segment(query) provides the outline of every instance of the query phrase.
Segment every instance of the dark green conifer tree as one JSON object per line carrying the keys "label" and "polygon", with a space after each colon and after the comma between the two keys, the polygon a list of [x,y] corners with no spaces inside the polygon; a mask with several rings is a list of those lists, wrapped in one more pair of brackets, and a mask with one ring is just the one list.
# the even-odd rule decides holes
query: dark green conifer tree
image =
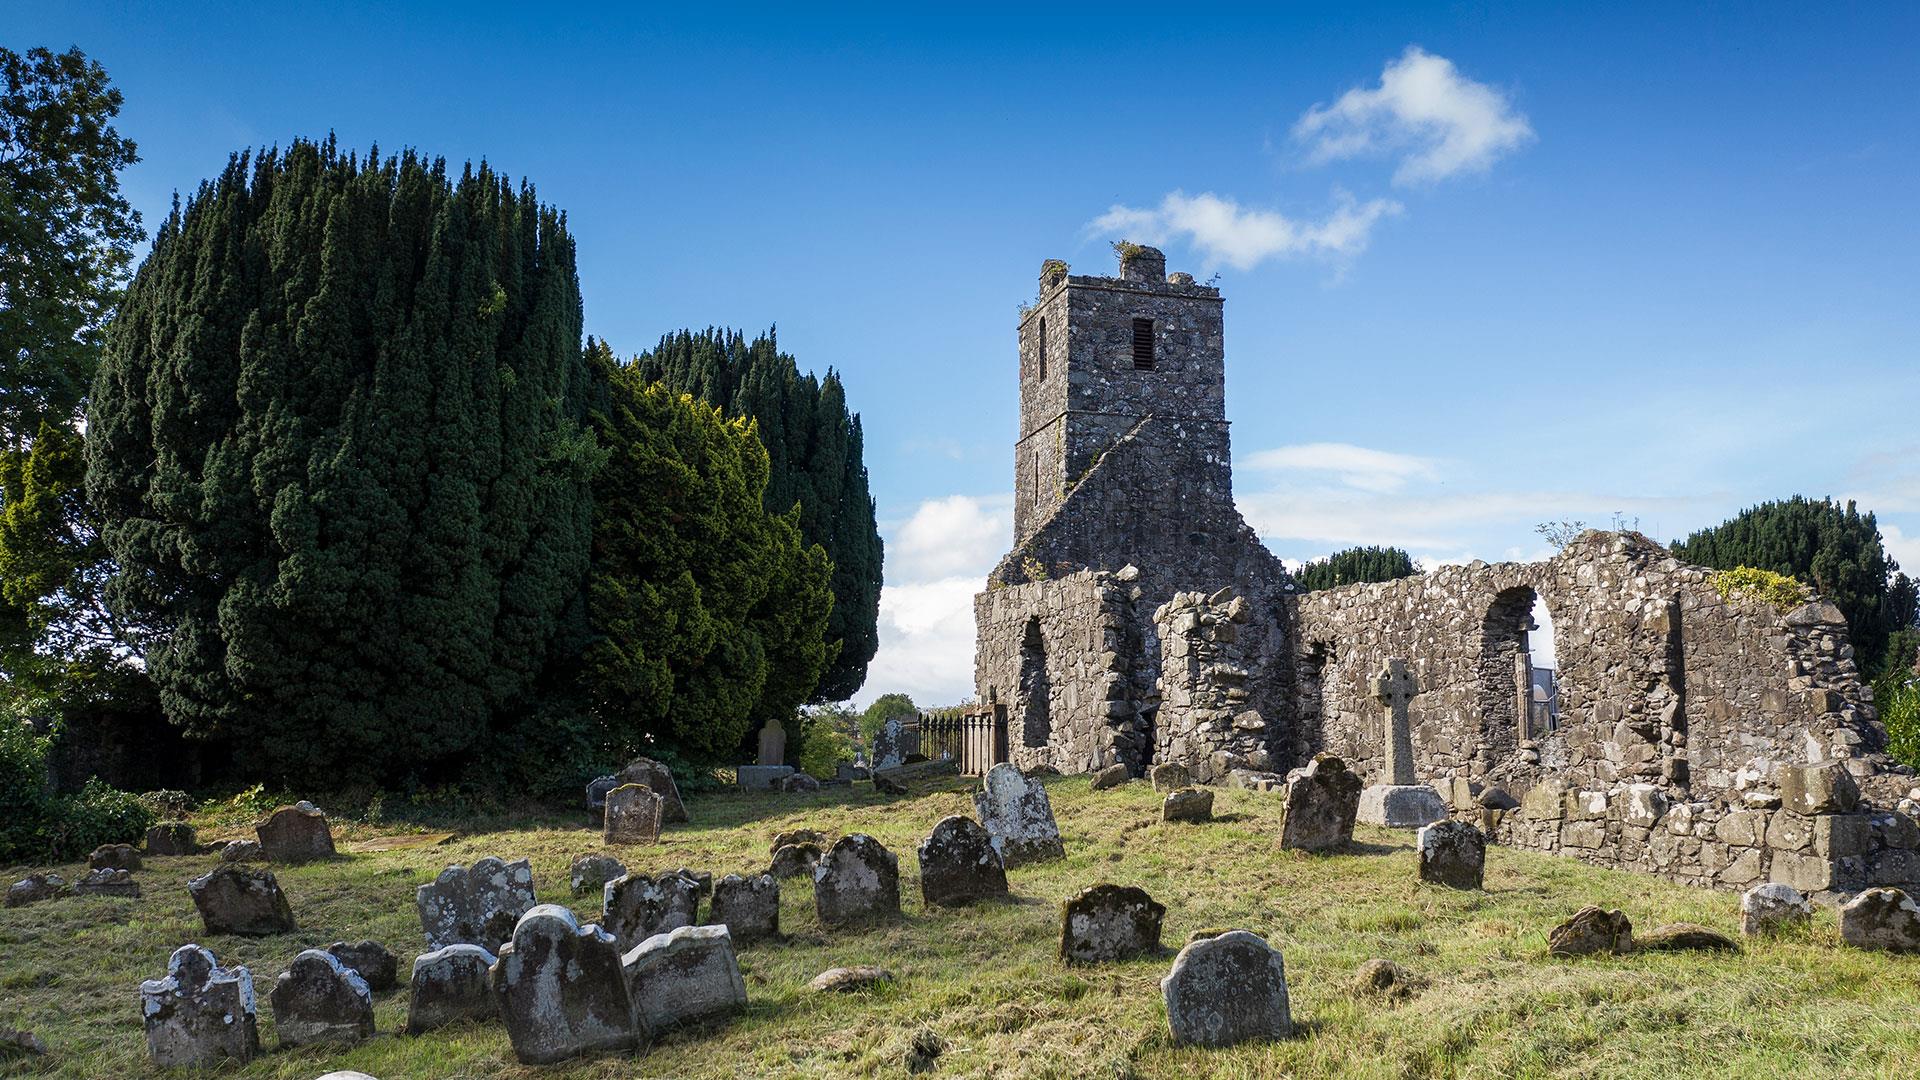
{"label": "dark green conifer tree", "polygon": [[1294,576],[1303,589],[1313,591],[1361,582],[1381,582],[1419,574],[1408,552],[1396,547],[1367,546],[1350,548],[1305,564]]}

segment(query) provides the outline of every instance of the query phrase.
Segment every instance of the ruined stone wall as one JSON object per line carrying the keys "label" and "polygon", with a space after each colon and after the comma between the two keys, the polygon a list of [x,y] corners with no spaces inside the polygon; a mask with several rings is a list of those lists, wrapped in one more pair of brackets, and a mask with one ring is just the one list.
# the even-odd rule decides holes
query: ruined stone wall
{"label": "ruined stone wall", "polygon": [[1193,779],[1200,783],[1219,782],[1238,769],[1269,771],[1276,764],[1269,748],[1270,726],[1249,691],[1253,671],[1262,665],[1264,641],[1244,632],[1251,620],[1251,604],[1228,587],[1212,594],[1180,592],[1153,613],[1161,645],[1158,707],[1155,716],[1155,761],[1186,764]]}

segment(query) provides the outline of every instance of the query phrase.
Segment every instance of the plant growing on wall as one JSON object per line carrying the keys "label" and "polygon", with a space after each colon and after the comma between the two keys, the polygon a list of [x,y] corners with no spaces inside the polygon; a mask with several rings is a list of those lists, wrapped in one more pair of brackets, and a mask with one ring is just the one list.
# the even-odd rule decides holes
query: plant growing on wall
{"label": "plant growing on wall", "polygon": [[1711,575],[1710,582],[1723,601],[1731,601],[1739,595],[1767,603],[1784,613],[1808,602],[1813,597],[1810,589],[1794,578],[1758,568],[1741,566],[1730,570],[1717,571]]}

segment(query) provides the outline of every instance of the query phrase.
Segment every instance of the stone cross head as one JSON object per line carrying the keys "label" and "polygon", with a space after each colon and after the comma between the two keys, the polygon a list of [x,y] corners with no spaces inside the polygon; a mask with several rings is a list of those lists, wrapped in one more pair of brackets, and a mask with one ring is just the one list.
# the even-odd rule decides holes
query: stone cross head
{"label": "stone cross head", "polygon": [[1404,710],[1418,692],[1417,682],[1403,659],[1395,658],[1389,660],[1380,672],[1372,680],[1371,687],[1377,702],[1397,710]]}

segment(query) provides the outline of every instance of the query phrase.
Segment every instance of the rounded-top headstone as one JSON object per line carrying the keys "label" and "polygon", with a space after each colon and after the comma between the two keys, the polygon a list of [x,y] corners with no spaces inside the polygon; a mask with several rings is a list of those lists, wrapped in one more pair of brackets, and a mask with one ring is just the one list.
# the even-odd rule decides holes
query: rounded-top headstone
{"label": "rounded-top headstone", "polygon": [[631,783],[643,784],[663,799],[661,818],[663,823],[685,823],[690,820],[671,770],[661,762],[645,757],[637,757],[630,762],[615,776],[616,786]]}
{"label": "rounded-top headstone", "polygon": [[1249,1041],[1284,1039],[1293,1033],[1283,956],[1260,937],[1245,930],[1234,930],[1190,943],[1182,949],[1161,986],[1174,1044],[1223,1047]]}
{"label": "rounded-top headstone", "polygon": [[371,991],[364,978],[330,953],[315,948],[298,953],[288,970],[279,976],[270,994],[276,1033],[281,1047],[323,1043],[350,1043],[373,1036],[374,1021]]}
{"label": "rounded-top headstone", "polygon": [[1906,953],[1920,952],[1920,906],[1903,890],[1896,888],[1869,888],[1842,905],[1839,915],[1840,930],[1844,943],[1859,948]]}
{"label": "rounded-top headstone", "polygon": [[245,867],[236,864],[224,864],[188,883],[189,892],[209,935],[226,933],[258,936],[292,932],[296,927],[289,903],[272,871]]}
{"label": "rounded-top headstone", "polygon": [[510,863],[489,855],[468,866],[453,865],[444,868],[433,882],[416,887],[416,907],[430,951],[454,944],[475,944],[494,950],[510,937],[517,922],[534,904],[534,889],[529,861],[523,858]]}
{"label": "rounded-top headstone", "polygon": [[490,979],[516,1058],[525,1065],[553,1064],[585,1053],[632,1050],[642,1032],[633,1013],[616,941],[596,925],[580,926],[570,909],[545,903],[524,913],[490,971]]}
{"label": "rounded-top headstone", "polygon": [[210,951],[194,943],[177,948],[169,959],[166,977],[141,983],[140,993],[149,1057],[160,1068],[205,1067],[226,1059],[244,1063],[259,1053],[256,1002],[251,973],[245,968],[222,969]]}
{"label": "rounded-top headstone", "polygon": [[1077,963],[1110,962],[1157,951],[1166,908],[1138,887],[1102,883],[1086,888],[1062,905],[1062,928],[1059,954],[1062,960]]}
{"label": "rounded-top headstone", "polygon": [[897,857],[872,837],[856,833],[839,839],[814,869],[814,890],[817,916],[824,925],[837,927],[885,920],[899,915],[898,864]]}
{"label": "rounded-top headstone", "polygon": [[1003,859],[986,830],[971,819],[959,814],[943,818],[917,848],[923,900],[927,905],[962,906],[979,900],[1008,895],[1008,886]]}
{"label": "rounded-top headstone", "polygon": [[326,815],[307,801],[290,806],[281,807],[255,828],[263,851],[269,860],[279,863],[298,863],[334,857],[336,851]]}
{"label": "rounded-top headstone", "polygon": [[1449,820],[1425,826],[1417,833],[1416,845],[1420,880],[1460,889],[1479,889],[1483,887],[1486,840],[1480,829],[1465,822]]}

